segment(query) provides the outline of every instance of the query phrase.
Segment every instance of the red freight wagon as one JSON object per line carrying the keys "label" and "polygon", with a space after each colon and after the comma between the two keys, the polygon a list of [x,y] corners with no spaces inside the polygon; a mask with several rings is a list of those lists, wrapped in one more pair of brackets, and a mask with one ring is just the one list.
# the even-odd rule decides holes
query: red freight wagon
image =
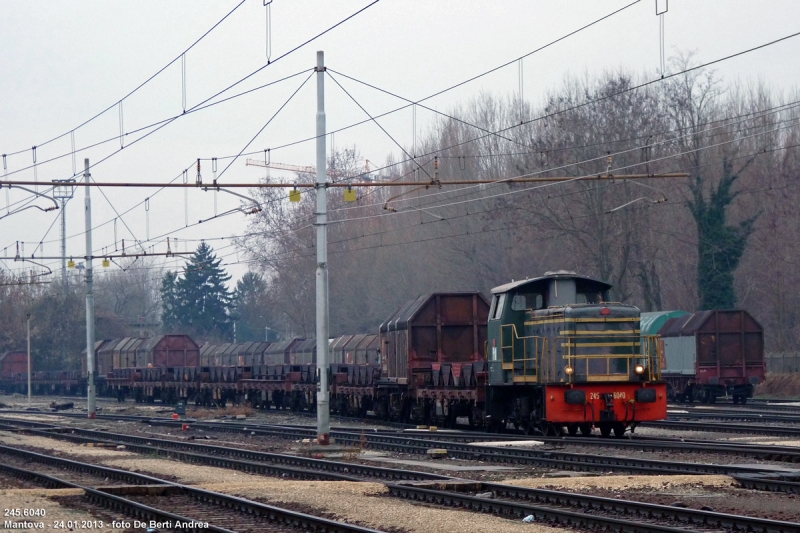
{"label": "red freight wagon", "polygon": [[750,314],[743,310],[698,311],[693,314],[669,319],[658,332],[664,343],[664,363],[661,376],[670,384],[670,393],[680,400],[714,402],[717,397],[730,395],[736,403],[745,403],[753,394],[755,385],[764,380],[765,370],[763,328]]}
{"label": "red freight wagon", "polygon": [[10,378],[12,375],[22,373],[27,374],[27,352],[21,351],[10,351],[0,355],[0,375],[4,378]]}
{"label": "red freight wagon", "polygon": [[[187,335],[161,335],[146,340],[137,348],[137,366],[161,368],[184,367],[190,367],[199,366],[199,346]],[[140,361],[138,355],[140,351],[144,353],[144,361]]]}
{"label": "red freight wagon", "polygon": [[487,337],[486,325],[488,317],[489,303],[481,293],[474,291],[459,293],[434,293],[421,296],[403,306],[380,326],[382,378],[400,384],[407,384],[412,387],[431,382],[431,373],[434,366],[438,367],[443,363],[464,363],[484,360],[484,347]]}

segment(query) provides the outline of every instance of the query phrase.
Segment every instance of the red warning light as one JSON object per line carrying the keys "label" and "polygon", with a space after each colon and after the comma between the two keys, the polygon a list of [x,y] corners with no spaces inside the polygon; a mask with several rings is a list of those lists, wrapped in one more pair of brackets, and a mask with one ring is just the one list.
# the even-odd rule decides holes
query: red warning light
{"label": "red warning light", "polygon": [[601,315],[610,315],[611,313],[610,309],[607,307],[603,307],[600,312]]}

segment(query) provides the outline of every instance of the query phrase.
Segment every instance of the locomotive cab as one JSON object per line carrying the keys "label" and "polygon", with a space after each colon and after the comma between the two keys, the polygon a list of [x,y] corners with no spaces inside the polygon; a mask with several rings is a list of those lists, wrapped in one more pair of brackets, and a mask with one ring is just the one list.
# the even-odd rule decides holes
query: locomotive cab
{"label": "locomotive cab", "polygon": [[[570,271],[546,272],[543,277],[514,282],[494,288],[488,323],[488,344],[487,357],[489,369],[489,384],[496,385],[543,381],[545,371],[551,374],[550,379],[564,382],[563,345],[563,335],[571,332],[565,325],[572,315],[589,314],[581,312],[599,306],[608,301],[609,284],[593,279],[581,277]],[[630,308],[638,323],[638,308],[626,306]]]}

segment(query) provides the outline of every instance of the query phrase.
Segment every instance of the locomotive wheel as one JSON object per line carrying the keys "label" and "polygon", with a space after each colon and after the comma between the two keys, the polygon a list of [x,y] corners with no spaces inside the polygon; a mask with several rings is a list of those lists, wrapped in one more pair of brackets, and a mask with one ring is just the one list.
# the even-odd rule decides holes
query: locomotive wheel
{"label": "locomotive wheel", "polygon": [[601,434],[602,437],[609,437],[611,433],[612,428],[610,424],[608,423],[604,423],[599,426],[599,427]]}
{"label": "locomotive wheel", "polygon": [[590,424],[581,424],[580,427],[581,434],[584,436],[590,436],[592,432],[592,425]]}
{"label": "locomotive wheel", "polygon": [[624,423],[615,423],[613,426],[613,430],[616,438],[621,438],[624,436],[626,428]]}
{"label": "locomotive wheel", "polygon": [[541,427],[541,431],[544,436],[552,436],[559,437],[563,435],[563,428],[561,425],[557,425],[547,422],[543,422]]}
{"label": "locomotive wheel", "polygon": [[568,424],[567,428],[568,430],[568,434],[571,436],[576,436],[578,432],[579,428],[577,424],[571,423],[572,424]]}

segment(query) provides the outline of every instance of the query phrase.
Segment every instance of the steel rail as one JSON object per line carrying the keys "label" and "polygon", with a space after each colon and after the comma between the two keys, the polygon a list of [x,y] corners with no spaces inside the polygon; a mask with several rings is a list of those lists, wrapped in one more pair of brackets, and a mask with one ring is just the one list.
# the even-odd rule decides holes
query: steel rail
{"label": "steel rail", "polygon": [[[515,448],[494,448],[441,440],[423,438],[419,436],[397,436],[366,432],[360,433],[341,431],[332,431],[331,436],[341,443],[360,445],[363,438],[369,448],[405,453],[424,454],[432,447],[446,448],[450,455],[461,459],[508,463],[537,465],[552,468],[585,471],[603,471],[614,470],[628,473],[689,474],[705,473],[710,474],[752,473],[770,471],[769,465],[757,468],[728,465],[667,461],[563,452],[555,450],[535,450]],[[315,437],[314,429],[288,428],[276,426],[262,426],[255,424],[193,422],[159,419],[146,421],[151,425],[174,427],[187,423],[192,427],[206,430],[240,434],[246,432],[258,435],[296,440]]]}
{"label": "steel rail", "polygon": [[[449,455],[462,459],[482,461],[536,465],[559,469],[606,472],[610,470],[630,473],[695,474],[699,473],[714,474],[746,473],[770,471],[770,468],[758,468],[698,463],[689,463],[562,452],[551,450],[532,450],[516,448],[494,448],[469,444],[410,437],[398,437],[366,433],[360,434],[333,430],[330,435],[339,443],[356,444],[365,439],[369,448],[405,453],[426,454],[430,448],[445,448]],[[221,423],[196,423],[189,425],[207,430],[235,433],[247,432],[274,437],[293,439],[313,438],[313,430],[307,430],[259,427],[252,425],[245,426]],[[150,421],[154,425],[175,425],[170,421]]]}
{"label": "steel rail", "polygon": [[127,450],[145,454],[155,453],[191,463],[197,463],[271,475],[304,479],[319,479],[353,481],[363,481],[363,478],[375,478],[385,480],[448,480],[452,477],[409,470],[400,470],[354,463],[340,462],[290,455],[255,451],[234,447],[160,439],[74,428],[65,429],[64,432],[53,430],[27,430],[32,434],[75,442],[101,442],[115,444],[124,443]]}
{"label": "steel rail", "polygon": [[700,404],[694,403],[690,404],[672,403],[668,404],[668,409],[686,409],[692,411],[696,411],[711,412],[715,411],[728,412],[760,412],[773,414],[782,412],[786,412],[792,414],[800,414],[800,402],[795,402],[789,405],[782,403],[759,403],[755,402],[746,404],[723,403],[717,402],[713,404]]}
{"label": "steel rail", "polygon": [[[0,463],[0,470],[47,487],[60,488],[73,488],[82,490],[89,501],[97,505],[125,513],[138,519],[149,520],[191,523],[192,519],[166,511],[161,510],[92,488],[83,486],[51,476],[42,474]],[[209,524],[207,528],[188,527],[183,530],[200,533],[207,531],[218,533],[235,533],[234,531]]]}
{"label": "steel rail", "polygon": [[[149,484],[170,486],[204,503],[211,503],[247,514],[263,516],[271,520],[291,525],[332,533],[383,533],[377,530],[335,521],[252,501],[246,499],[202,489],[149,476],[62,458],[0,445],[0,452],[25,457],[36,462],[68,468],[81,468],[85,472],[105,474],[109,476],[125,473],[149,481]],[[162,520],[188,522],[192,519],[149,507],[99,490],[72,484],[76,488],[85,490],[90,501],[117,510],[133,508],[135,516],[145,516],[149,513]],[[187,529],[194,531],[215,531],[219,533],[233,533],[229,530],[215,527],[209,524],[209,528]]]}
{"label": "steel rail", "polygon": [[612,439],[592,437],[542,437],[537,439],[550,445],[559,446],[566,446],[573,445],[645,450],[662,450],[692,453],[700,451],[719,454],[743,456],[767,460],[795,463],[800,463],[800,447],[772,445],[764,446],[742,443],[729,443],[718,441],[679,439],[655,438],[637,436],[629,439]]}
{"label": "steel rail", "polygon": [[707,411],[699,412],[695,411],[683,412],[668,412],[667,420],[735,420],[744,421],[771,422],[800,423],[800,414],[763,413],[745,412],[736,412],[735,411]]}
{"label": "steel rail", "polygon": [[770,475],[746,474],[731,476],[744,487],[757,490],[776,492],[785,492],[789,493],[800,494],[800,478],[796,476],[786,479],[787,476],[781,476],[780,474]]}
{"label": "steel rail", "polygon": [[569,505],[583,509],[596,509],[643,517],[661,517],[683,523],[701,525],[726,529],[740,529],[746,531],[769,533],[779,533],[800,532],[800,523],[790,522],[710,511],[625,500],[551,490],[522,487],[484,482],[482,489],[503,497],[519,499],[545,504]]}
{"label": "steel rail", "polygon": [[771,436],[792,437],[800,437],[800,427],[776,426],[745,424],[715,423],[692,421],[663,420],[659,421],[642,422],[639,427],[647,427],[693,431],[718,432]]}
{"label": "steel rail", "polygon": [[568,510],[541,506],[535,506],[487,498],[480,498],[446,491],[434,490],[393,484],[387,485],[390,495],[399,498],[439,505],[462,508],[483,513],[489,512],[494,514],[518,519],[532,514],[536,520],[551,526],[556,525],[561,527],[611,531],[630,533],[687,533],[686,529],[600,516]]}

